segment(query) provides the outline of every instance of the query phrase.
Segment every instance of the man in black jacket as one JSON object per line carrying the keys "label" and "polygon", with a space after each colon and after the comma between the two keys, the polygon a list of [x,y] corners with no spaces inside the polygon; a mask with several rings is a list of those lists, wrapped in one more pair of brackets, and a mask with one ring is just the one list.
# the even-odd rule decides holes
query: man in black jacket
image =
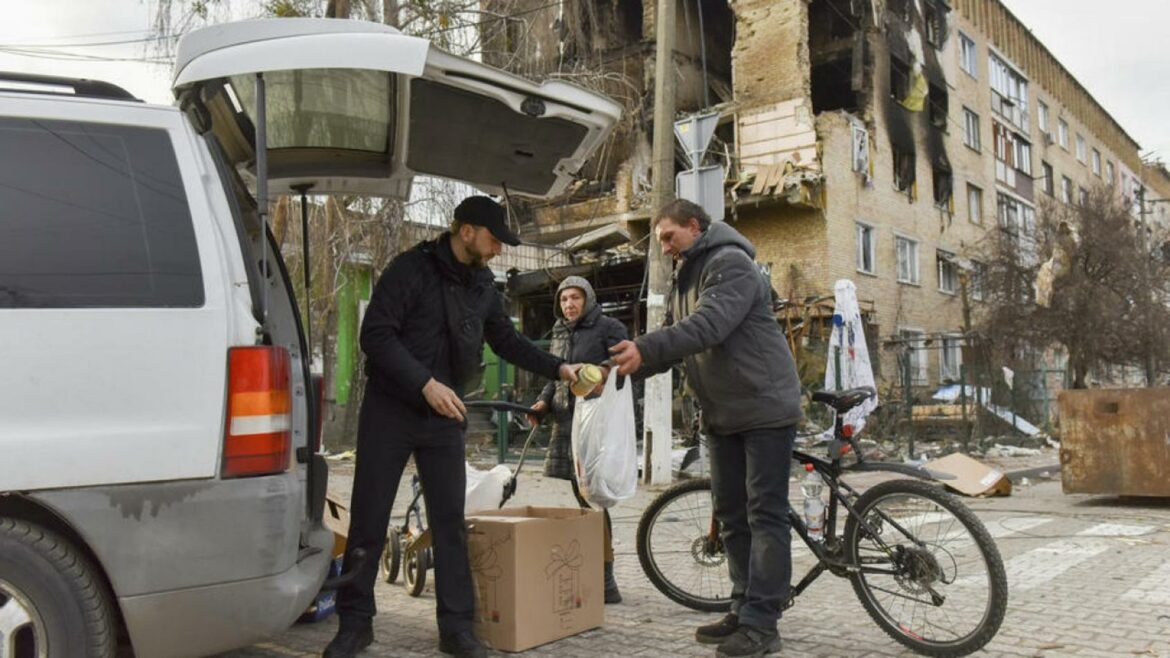
{"label": "man in black jacket", "polygon": [[376,613],[373,589],[396,490],[408,458],[413,454],[425,494],[435,560],[435,583],[441,651],[458,656],[484,656],[486,651],[472,633],[474,606],[473,585],[468,560],[464,519],[465,485],[464,406],[459,396],[477,383],[484,339],[498,355],[526,370],[549,377],[575,381],[576,368],[536,347],[513,328],[486,263],[501,252],[502,244],[518,245],[520,241],[507,227],[505,209],[486,196],[465,198],[455,210],[451,230],[396,257],[378,280],[362,325],[360,343],[365,354],[368,379],[359,419],[356,470],[352,492],[346,560],[348,571],[354,549],[364,549],[367,556],[354,583],[338,592],[339,633],[324,651],[327,658],[349,657],[372,643],[372,617]]}
{"label": "man in black jacket", "polygon": [[749,241],[724,222],[713,223],[702,208],[687,200],[669,202],[656,217],[655,232],[664,252],[677,262],[676,283],[668,304],[673,324],[612,348],[621,374],[630,374],[644,367],[648,372],[663,371],[681,361],[686,369],[687,384],[700,403],[710,453],[715,514],[720,522],[733,586],[732,612],[719,622],[698,628],[696,640],[718,645],[719,656],[756,656],[781,650],[777,626],[782,605],[788,596],[791,566],[788,482],[796,424],[801,420],[799,381],[791,351],[771,309],[771,286],[754,262],[755,251]]}

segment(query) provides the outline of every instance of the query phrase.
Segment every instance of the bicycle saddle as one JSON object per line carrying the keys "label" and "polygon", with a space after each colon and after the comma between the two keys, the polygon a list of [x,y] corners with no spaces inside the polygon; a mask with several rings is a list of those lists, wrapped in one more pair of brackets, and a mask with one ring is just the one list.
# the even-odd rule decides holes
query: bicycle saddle
{"label": "bicycle saddle", "polygon": [[875,396],[877,391],[871,387],[865,386],[839,391],[818,391],[813,393],[812,400],[830,406],[839,413],[844,413]]}

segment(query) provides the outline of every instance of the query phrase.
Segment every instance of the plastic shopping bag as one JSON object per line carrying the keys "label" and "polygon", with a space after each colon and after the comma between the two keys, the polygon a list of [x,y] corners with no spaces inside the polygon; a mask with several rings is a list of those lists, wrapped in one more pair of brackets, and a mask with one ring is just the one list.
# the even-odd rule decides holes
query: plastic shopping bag
{"label": "plastic shopping bag", "polygon": [[513,475],[506,465],[498,465],[488,471],[481,471],[466,462],[466,481],[465,514],[481,511],[498,509],[503,501],[504,488]]}
{"label": "plastic shopping bag", "polygon": [[608,508],[633,496],[635,492],[637,475],[637,462],[635,442],[635,422],[632,384],[627,377],[622,388],[617,387],[618,374],[615,367],[610,372],[601,395],[593,399],[577,398],[575,405],[571,437],[576,475],[581,492],[587,500],[603,508]]}

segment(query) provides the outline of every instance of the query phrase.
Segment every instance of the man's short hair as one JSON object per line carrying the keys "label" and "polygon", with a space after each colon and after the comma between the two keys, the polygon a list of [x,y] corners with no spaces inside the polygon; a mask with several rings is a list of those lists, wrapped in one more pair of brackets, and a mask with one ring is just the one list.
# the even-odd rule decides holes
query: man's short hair
{"label": "man's short hair", "polygon": [[709,215],[702,207],[695,203],[684,199],[674,199],[666,204],[659,212],[655,219],[655,226],[663,219],[669,219],[678,225],[683,226],[693,217],[697,221],[701,230],[706,232],[712,221]]}

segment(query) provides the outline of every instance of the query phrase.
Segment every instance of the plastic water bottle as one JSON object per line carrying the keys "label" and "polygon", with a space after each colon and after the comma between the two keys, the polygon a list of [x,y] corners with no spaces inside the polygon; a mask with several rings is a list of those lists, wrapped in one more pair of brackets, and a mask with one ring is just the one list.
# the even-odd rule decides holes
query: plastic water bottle
{"label": "plastic water bottle", "polygon": [[821,477],[812,464],[805,464],[806,474],[801,483],[801,487],[804,498],[803,505],[804,519],[809,538],[815,541],[822,541],[824,536],[824,527],[826,507],[821,497],[824,485]]}

